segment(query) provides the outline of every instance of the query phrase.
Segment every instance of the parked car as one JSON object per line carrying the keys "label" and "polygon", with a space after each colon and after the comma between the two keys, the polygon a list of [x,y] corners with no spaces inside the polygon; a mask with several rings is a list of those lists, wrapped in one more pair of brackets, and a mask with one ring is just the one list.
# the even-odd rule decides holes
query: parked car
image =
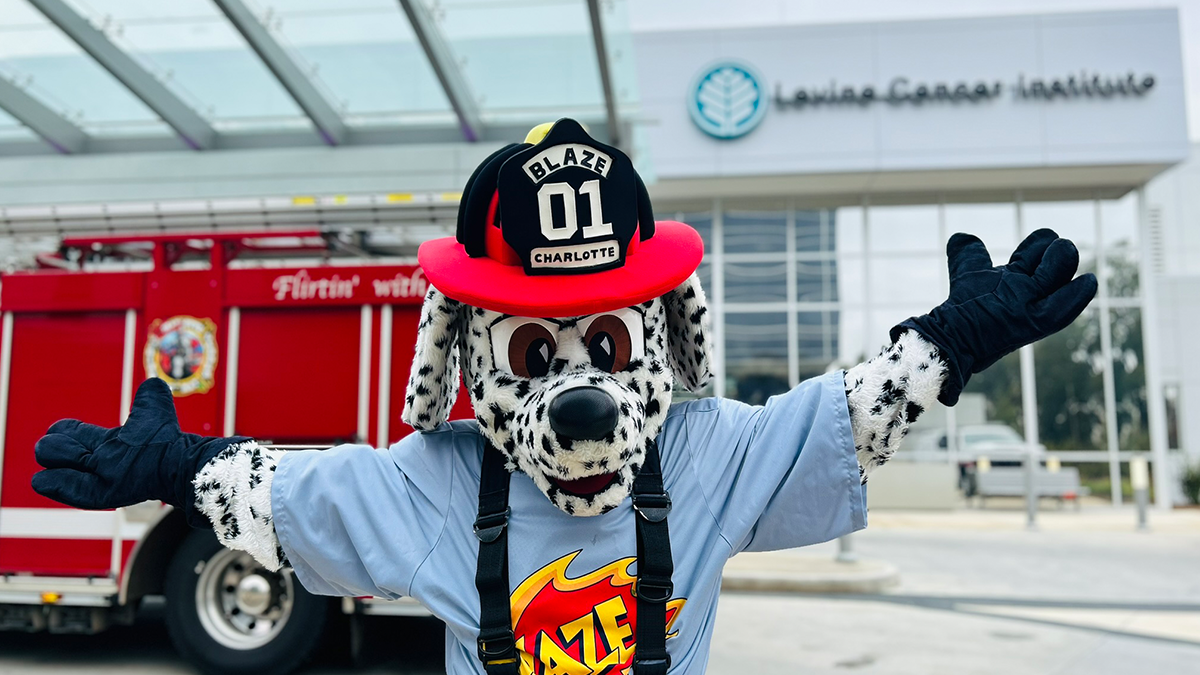
{"label": "parked car", "polygon": [[[999,422],[989,422],[984,424],[966,425],[957,428],[956,438],[957,462],[959,469],[960,487],[967,497],[974,496],[976,488],[976,475],[980,458],[985,457],[991,466],[1021,466],[1028,454],[1028,447],[1023,436],[1006,424]],[[908,454],[917,461],[947,462],[950,449],[949,437],[944,428],[913,436]],[[1040,461],[1044,458],[1047,448],[1039,443],[1034,449],[1034,456]]]}

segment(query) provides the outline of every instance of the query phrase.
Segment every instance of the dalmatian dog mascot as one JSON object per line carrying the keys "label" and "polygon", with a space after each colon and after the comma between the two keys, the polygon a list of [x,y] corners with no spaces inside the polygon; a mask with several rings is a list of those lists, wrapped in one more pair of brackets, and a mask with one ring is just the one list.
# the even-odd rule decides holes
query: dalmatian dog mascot
{"label": "dalmatian dog mascot", "polygon": [[[957,233],[948,242],[950,298],[938,308],[897,325],[881,354],[849,370],[814,378],[758,407],[710,397],[671,403],[676,385],[697,392],[709,379],[713,339],[703,290],[695,274],[704,250],[698,233],[682,223],[654,220],[646,190],[624,153],[591,138],[580,124],[564,118],[493,154],[476,170],[465,189],[456,236],[422,245],[418,258],[433,287],[425,298],[403,419],[418,430],[387,450],[352,444],[322,451],[276,451],[247,438],[207,438],[180,432],[168,388],[160,379],[143,382],[125,426],[109,430],[67,419],[54,424],[35,447],[44,469],[32,479],[37,492],[81,509],[113,508],[155,499],[182,509],[194,527],[213,527],[224,546],[247,551],[268,570],[290,566],[303,586],[314,593],[339,596],[414,597],[447,625],[446,668],[454,674],[701,673],[706,667],[723,565],[734,554],[811,545],[866,527],[863,486],[870,471],[890,459],[916,417],[937,401],[953,406],[968,379],[1006,354],[1065,327],[1085,308],[1097,289],[1093,274],[1076,275],[1076,246],[1047,229],[1029,234],[1006,265],[994,266],[980,239]],[[462,373],[475,420],[447,422]]]}

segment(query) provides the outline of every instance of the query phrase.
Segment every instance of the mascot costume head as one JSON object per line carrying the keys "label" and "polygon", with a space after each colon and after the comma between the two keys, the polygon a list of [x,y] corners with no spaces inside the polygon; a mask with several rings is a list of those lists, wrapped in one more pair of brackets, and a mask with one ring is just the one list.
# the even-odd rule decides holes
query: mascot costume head
{"label": "mascot costume head", "polygon": [[649,197],[629,158],[618,149],[593,140],[579,123],[567,119],[533,129],[524,143],[508,145],[487,158],[467,181],[455,237],[426,242],[417,257],[432,285],[424,303],[402,420],[419,430],[432,430],[446,421],[458,392],[460,366],[481,433],[506,459],[508,470],[524,472],[559,509],[574,516],[593,516],[613,509],[626,498],[667,413],[675,380],[693,392],[709,381],[711,356],[710,321],[696,271],[704,251],[699,234],[682,223],[654,220]]}

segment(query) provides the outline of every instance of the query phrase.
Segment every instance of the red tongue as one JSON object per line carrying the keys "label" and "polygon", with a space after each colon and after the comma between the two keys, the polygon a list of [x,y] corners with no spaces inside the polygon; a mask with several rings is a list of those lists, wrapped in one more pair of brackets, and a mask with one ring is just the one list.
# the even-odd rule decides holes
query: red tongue
{"label": "red tongue", "polygon": [[609,486],[615,477],[615,473],[607,473],[574,480],[566,480],[555,478],[551,479],[559,488],[571,494],[585,496],[597,493]]}

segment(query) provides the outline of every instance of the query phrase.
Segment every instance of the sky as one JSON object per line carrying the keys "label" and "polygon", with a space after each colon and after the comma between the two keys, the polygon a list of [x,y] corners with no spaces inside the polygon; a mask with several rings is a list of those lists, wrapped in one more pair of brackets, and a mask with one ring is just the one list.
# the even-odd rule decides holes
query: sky
{"label": "sky", "polygon": [[1179,12],[1187,97],[1189,135],[1194,142],[1200,142],[1200,0],[629,0],[631,28],[636,32],[645,31],[794,24],[815,24],[1035,14],[1140,8],[1176,7]]}

